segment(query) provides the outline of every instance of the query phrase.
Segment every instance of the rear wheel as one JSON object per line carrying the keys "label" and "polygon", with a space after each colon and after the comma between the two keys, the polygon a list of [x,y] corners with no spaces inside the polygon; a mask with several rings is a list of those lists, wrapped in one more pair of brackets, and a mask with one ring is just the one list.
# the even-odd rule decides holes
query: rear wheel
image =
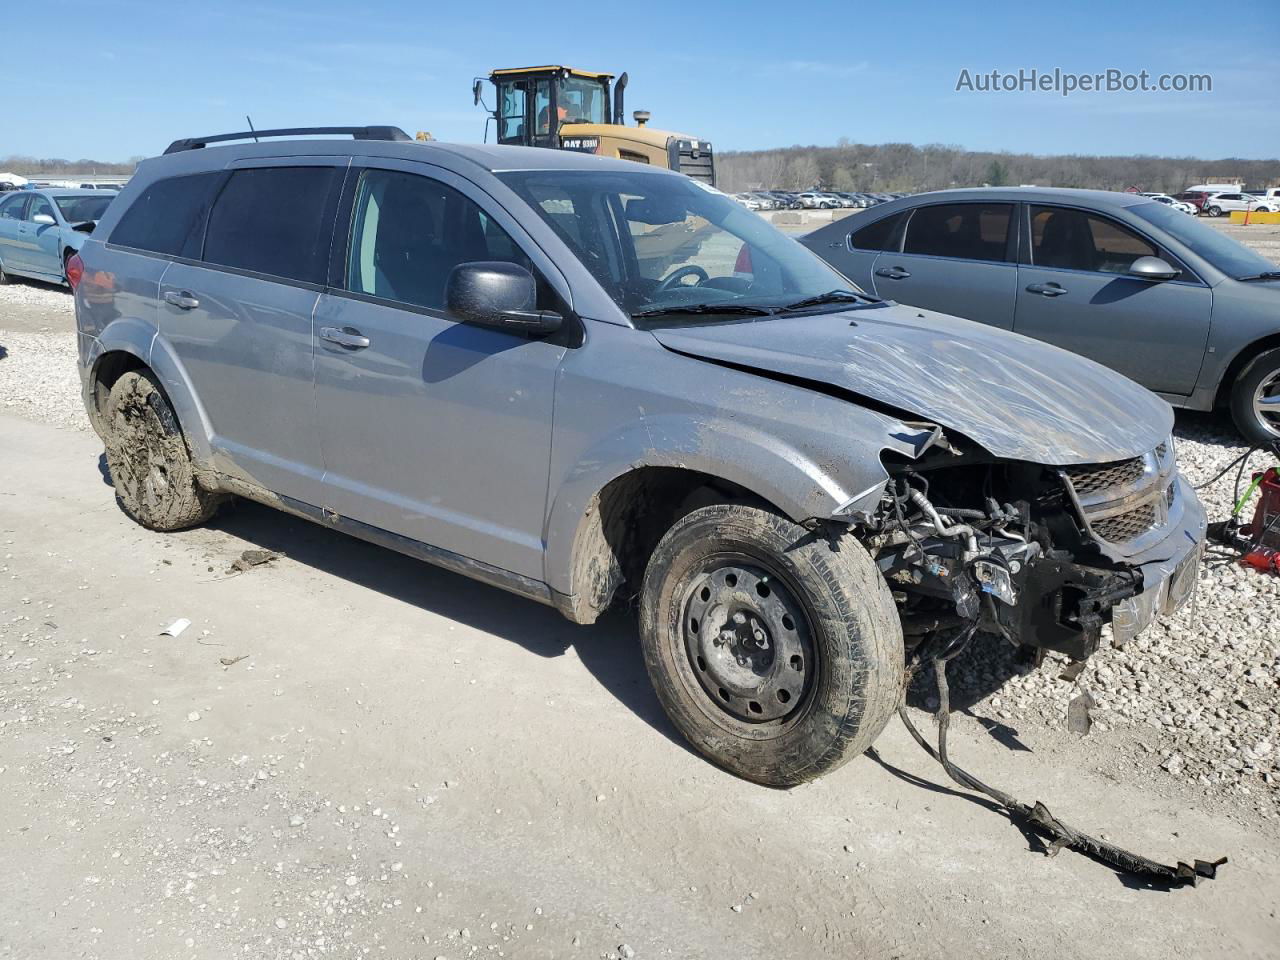
{"label": "rear wheel", "polygon": [[147,371],[128,371],[112,386],[102,418],[106,455],[118,501],[125,513],[145,528],[160,531],[175,531],[201,523],[212,517],[225,496],[200,487],[190,453],[170,403],[153,375]]}
{"label": "rear wheel", "polygon": [[1223,211],[1220,207],[1215,205],[1208,208],[1208,212],[1211,217],[1220,217]]}
{"label": "rear wheel", "polygon": [[6,273],[2,262],[0,262],[0,286],[10,282],[10,276]]}
{"label": "rear wheel", "polygon": [[850,537],[833,540],[816,535],[771,512],[741,505],[716,505],[695,510],[677,522],[658,544],[645,572],[641,600],[641,633],[647,667],[657,694],[673,723],[695,748],[716,763],[741,777],[771,786],[792,786],[820,776],[866,750],[887,723],[900,698],[904,657],[900,623],[886,583],[865,549]]}
{"label": "rear wheel", "polygon": [[1280,348],[1263,352],[1247,365],[1238,378],[1232,392],[1231,411],[1238,429],[1252,443],[1264,444],[1280,440]]}

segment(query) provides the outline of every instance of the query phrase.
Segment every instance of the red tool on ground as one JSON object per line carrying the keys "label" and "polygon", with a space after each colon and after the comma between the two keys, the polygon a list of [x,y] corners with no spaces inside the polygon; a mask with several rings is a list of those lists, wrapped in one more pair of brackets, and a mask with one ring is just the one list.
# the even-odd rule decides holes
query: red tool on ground
{"label": "red tool on ground", "polygon": [[1273,467],[1253,477],[1253,484],[1259,492],[1259,499],[1252,522],[1241,530],[1241,536],[1249,542],[1250,547],[1241,559],[1242,562],[1260,571],[1280,575],[1280,469]]}

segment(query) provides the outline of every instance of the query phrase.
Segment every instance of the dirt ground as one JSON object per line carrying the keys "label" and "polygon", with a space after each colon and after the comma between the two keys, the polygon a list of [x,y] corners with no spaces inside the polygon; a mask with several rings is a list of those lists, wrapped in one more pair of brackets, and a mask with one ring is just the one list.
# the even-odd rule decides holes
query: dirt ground
{"label": "dirt ground", "polygon": [[[962,712],[952,720],[952,754],[972,771],[1075,824],[1162,861],[1231,857],[1216,881],[1174,890],[1151,888],[1069,851],[1052,858],[986,802],[955,790],[895,721],[870,754],[817,783],[779,792],[732,779],[689,751],[663,716],[646,679],[631,617],[622,612],[593,627],[574,627],[551,610],[259,506],[239,503],[204,529],[158,536],[133,525],[115,506],[96,437],[0,412],[0,911],[0,958],[446,957],[1051,957],[1104,950],[1109,957],[1280,957],[1280,825],[1206,799],[1180,782],[1133,775],[1134,734],[1112,729],[1083,739],[1014,717],[999,731]],[[22,331],[67,321],[36,306],[4,316],[1,328]],[[285,557],[232,576],[230,566],[245,549],[281,550]],[[192,621],[176,638],[159,634],[179,617]]]}

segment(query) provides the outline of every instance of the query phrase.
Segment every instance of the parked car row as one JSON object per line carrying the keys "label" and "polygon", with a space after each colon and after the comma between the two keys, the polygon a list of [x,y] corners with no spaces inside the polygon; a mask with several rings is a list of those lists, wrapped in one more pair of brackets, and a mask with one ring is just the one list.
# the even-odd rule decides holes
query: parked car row
{"label": "parked car row", "polygon": [[1280,212],[1280,188],[1269,188],[1264,190],[1246,191],[1218,191],[1194,189],[1177,194],[1171,199],[1191,205],[1196,213],[1217,218],[1235,211],[1242,211],[1263,213]]}
{"label": "parked car row", "polygon": [[771,191],[760,190],[732,194],[733,199],[752,210],[866,208],[908,195],[903,193],[880,193],[821,191],[816,190],[802,191]]}

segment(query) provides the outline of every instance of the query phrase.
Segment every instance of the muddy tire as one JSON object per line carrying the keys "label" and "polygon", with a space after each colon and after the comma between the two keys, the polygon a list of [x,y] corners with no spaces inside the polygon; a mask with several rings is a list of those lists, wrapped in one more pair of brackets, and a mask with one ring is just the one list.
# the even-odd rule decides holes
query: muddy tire
{"label": "muddy tire", "polygon": [[0,285],[4,285],[10,283],[10,276],[5,272],[2,261],[0,264]]}
{"label": "muddy tire", "polygon": [[150,371],[124,372],[111,389],[102,417],[106,454],[119,505],[129,517],[146,528],[159,531],[174,531],[197,525],[212,517],[224,497],[198,485],[189,449],[168,399]]}
{"label": "muddy tire", "polygon": [[1280,441],[1280,405],[1275,402],[1280,396],[1280,349],[1272,349],[1257,356],[1244,368],[1233,387],[1230,404],[1233,419],[1240,431],[1250,443],[1265,444]]}
{"label": "muddy tire", "polygon": [[888,721],[901,697],[904,655],[900,623],[886,583],[866,550],[850,536],[829,541],[767,510],[739,505],[713,505],[690,512],[671,528],[657,546],[646,569],[641,594],[640,623],[646,666],[658,696],[670,719],[694,747],[718,765],[748,780],[779,788],[803,783],[830,771],[868,749]]}

